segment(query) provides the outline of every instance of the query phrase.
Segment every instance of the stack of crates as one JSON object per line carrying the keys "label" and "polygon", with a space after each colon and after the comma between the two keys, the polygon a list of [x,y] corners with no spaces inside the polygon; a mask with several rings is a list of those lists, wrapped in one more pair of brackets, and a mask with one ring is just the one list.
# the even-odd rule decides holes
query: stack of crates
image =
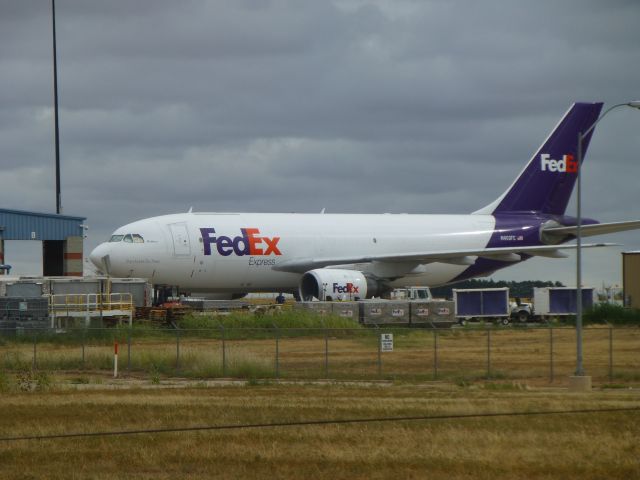
{"label": "stack of crates", "polygon": [[48,299],[45,297],[0,297],[0,329],[4,333],[26,332],[36,329],[44,329],[49,327],[49,310]]}

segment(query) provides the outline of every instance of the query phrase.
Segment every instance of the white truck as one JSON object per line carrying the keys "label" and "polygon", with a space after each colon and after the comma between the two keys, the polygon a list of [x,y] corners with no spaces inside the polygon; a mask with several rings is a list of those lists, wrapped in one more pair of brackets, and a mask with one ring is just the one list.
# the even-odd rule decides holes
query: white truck
{"label": "white truck", "polygon": [[409,286],[409,287],[398,288],[394,289],[391,293],[391,299],[394,300],[423,301],[429,301],[434,300],[428,287]]}

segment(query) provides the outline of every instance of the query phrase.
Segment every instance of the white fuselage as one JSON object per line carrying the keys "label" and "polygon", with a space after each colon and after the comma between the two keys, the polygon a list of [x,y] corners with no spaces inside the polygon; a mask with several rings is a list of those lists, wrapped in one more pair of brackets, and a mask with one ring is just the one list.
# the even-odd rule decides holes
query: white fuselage
{"label": "white fuselage", "polygon": [[[495,220],[492,215],[329,214],[194,213],[185,213],[150,218],[123,226],[114,232],[115,241],[103,243],[91,253],[93,263],[105,265],[111,276],[148,278],[151,283],[179,286],[182,291],[219,292],[296,291],[302,273],[275,271],[278,266],[295,259],[343,258],[369,255],[374,256],[437,250],[484,249],[494,232]],[[366,271],[392,279],[392,286],[406,285],[408,276],[412,285],[434,286],[451,282],[469,266],[437,262],[420,265],[409,262],[370,262],[340,267]]]}
{"label": "white fuselage", "polygon": [[383,295],[396,286],[434,286],[485,275],[535,256],[562,258],[574,245],[561,245],[577,237],[640,228],[640,221],[599,224],[594,220],[564,216],[590,137],[583,137],[580,132],[594,130],[603,104],[579,102],[572,105],[507,190],[491,203],[469,215],[196,213],[185,213],[148,218],[119,228],[110,241],[99,245],[89,257],[102,270],[115,276],[148,278],[152,284],[176,286],[183,292],[243,293],[263,291],[280,292],[297,292],[304,300],[330,296],[368,297]]}

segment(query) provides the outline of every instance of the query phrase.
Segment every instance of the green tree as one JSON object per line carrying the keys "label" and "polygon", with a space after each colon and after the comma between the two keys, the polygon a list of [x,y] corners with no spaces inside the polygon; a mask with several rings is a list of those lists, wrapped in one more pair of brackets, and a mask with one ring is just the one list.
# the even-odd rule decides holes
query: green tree
{"label": "green tree", "polygon": [[530,280],[518,282],[519,281],[497,281],[490,279],[470,279],[445,286],[432,288],[431,290],[433,297],[444,298],[452,298],[452,289],[473,289],[496,288],[509,288],[511,297],[518,297],[529,298],[533,297],[533,289],[536,287],[561,287],[565,285],[558,281],[550,281]]}

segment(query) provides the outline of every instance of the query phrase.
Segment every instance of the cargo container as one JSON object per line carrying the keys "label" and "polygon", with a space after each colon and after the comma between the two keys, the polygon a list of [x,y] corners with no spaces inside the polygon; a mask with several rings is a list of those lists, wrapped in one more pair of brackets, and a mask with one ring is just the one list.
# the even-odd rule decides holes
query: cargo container
{"label": "cargo container", "polygon": [[105,293],[127,293],[131,294],[134,307],[146,307],[151,305],[153,296],[152,287],[145,279],[133,278],[110,278],[108,284],[105,283]]}
{"label": "cargo container", "polygon": [[505,325],[509,323],[510,314],[509,289],[505,287],[503,288],[471,289],[452,289],[455,308],[455,315],[458,322],[463,325],[470,320],[483,320],[498,321]]}
{"label": "cargo container", "polygon": [[[576,315],[577,305],[577,290],[573,287],[544,287],[540,288],[534,288],[534,308],[533,315],[538,318],[572,315]],[[583,310],[591,308],[597,301],[595,288],[591,287],[584,287],[581,289]]]}
{"label": "cargo container", "polygon": [[369,325],[388,324],[405,325],[409,325],[410,321],[410,304],[406,301],[396,301],[374,300],[372,301],[364,301],[360,303],[360,312],[362,323]]}
{"label": "cargo container", "polygon": [[39,280],[35,279],[24,279],[18,278],[13,280],[3,281],[0,284],[0,296],[7,297],[35,297],[42,296],[44,292],[44,285],[42,279]]}
{"label": "cargo container", "polygon": [[297,302],[294,304],[294,308],[308,310],[316,313],[319,315],[328,315],[332,314],[332,302],[320,302],[322,301],[313,302]]}
{"label": "cargo container", "polygon": [[35,297],[0,297],[0,332],[7,334],[13,334],[19,331],[27,332],[33,329],[38,329],[47,328],[49,323],[49,309],[47,297],[37,296]]}
{"label": "cargo container", "polygon": [[410,302],[411,314],[411,326],[433,328],[449,328],[456,323],[455,310],[455,306],[453,301],[435,300],[427,302],[420,302],[416,301]]}

